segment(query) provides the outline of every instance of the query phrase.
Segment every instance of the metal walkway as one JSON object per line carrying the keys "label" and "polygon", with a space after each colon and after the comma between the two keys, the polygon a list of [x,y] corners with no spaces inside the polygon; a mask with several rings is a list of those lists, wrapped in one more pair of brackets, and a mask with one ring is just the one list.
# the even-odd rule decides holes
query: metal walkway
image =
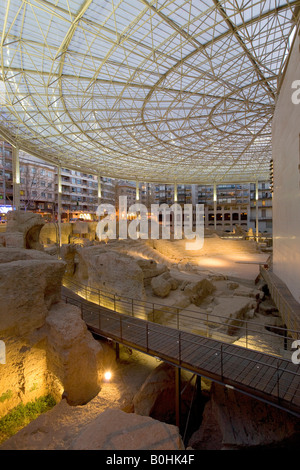
{"label": "metal walkway", "polygon": [[173,365],[197,374],[229,387],[300,417],[300,368],[289,360],[237,346],[151,322],[113,311],[83,299],[69,289],[62,287],[62,296],[65,301],[81,308],[82,316],[88,327],[95,334],[158,358]]}

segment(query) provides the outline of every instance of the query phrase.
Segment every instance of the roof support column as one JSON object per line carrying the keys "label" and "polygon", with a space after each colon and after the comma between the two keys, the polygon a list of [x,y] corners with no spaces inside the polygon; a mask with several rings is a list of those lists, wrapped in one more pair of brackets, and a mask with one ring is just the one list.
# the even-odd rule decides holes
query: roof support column
{"label": "roof support column", "polygon": [[256,193],[255,197],[256,201],[256,241],[258,242],[259,229],[259,225],[258,208],[258,197],[259,199],[258,190],[258,181],[256,181],[255,185]]}
{"label": "roof support column", "polygon": [[60,248],[62,244],[61,241],[61,198],[62,194],[61,175],[61,168],[60,164],[57,168],[58,184],[58,199],[57,214],[58,228],[59,248]]}
{"label": "roof support column", "polygon": [[139,184],[139,181],[136,181],[136,202],[139,202],[140,200]]}
{"label": "roof support column", "polygon": [[216,183],[214,183],[213,188],[213,194],[214,210],[214,228],[216,231],[217,223],[216,225],[217,219],[217,188]]}
{"label": "roof support column", "polygon": [[178,199],[177,183],[178,182],[175,182],[174,187],[174,203],[177,203]]}
{"label": "roof support column", "polygon": [[99,174],[97,178],[98,182],[98,207],[101,203],[102,192],[101,189],[101,177]]}
{"label": "roof support column", "polygon": [[[20,210],[20,177],[19,156],[19,148],[15,147],[12,152],[13,182],[13,205],[15,210]],[[5,176],[5,167],[3,170]]]}

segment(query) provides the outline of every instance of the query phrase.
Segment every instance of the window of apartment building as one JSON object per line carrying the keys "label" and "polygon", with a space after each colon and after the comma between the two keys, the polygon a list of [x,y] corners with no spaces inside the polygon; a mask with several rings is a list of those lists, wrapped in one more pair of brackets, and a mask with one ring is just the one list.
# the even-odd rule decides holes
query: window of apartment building
{"label": "window of apartment building", "polygon": [[217,221],[222,221],[222,214],[217,214]]}
{"label": "window of apartment building", "polygon": [[48,195],[48,199],[52,199],[52,194],[50,193],[48,193],[47,197]]}
{"label": "window of apartment building", "polygon": [[76,184],[81,184],[81,179],[76,179]]}
{"label": "window of apartment building", "polygon": [[43,179],[41,182],[41,186],[44,187],[46,186],[46,183]]}
{"label": "window of apartment building", "polygon": [[37,191],[32,191],[32,196],[35,197],[37,196]]}
{"label": "window of apartment building", "polygon": [[25,184],[25,178],[20,178],[20,182],[21,184]]}
{"label": "window of apartment building", "polygon": [[214,214],[209,214],[209,221],[213,221],[214,219]]}
{"label": "window of apartment building", "polygon": [[49,172],[48,173],[48,177],[50,177],[50,179],[53,175],[53,173]]}
{"label": "window of apartment building", "polygon": [[239,214],[237,213],[233,213],[232,216],[232,220],[235,221],[239,220]]}
{"label": "window of apartment building", "polygon": [[46,197],[46,193],[44,192],[42,192],[41,195],[41,197],[45,198]]}
{"label": "window of apartment building", "polygon": [[247,220],[247,214],[248,213],[245,212],[241,213],[241,220]]}
{"label": "window of apartment building", "polygon": [[48,183],[47,187],[50,188],[52,188],[52,183]]}
{"label": "window of apartment building", "polygon": [[224,216],[224,220],[226,221],[230,221],[231,219],[230,213],[225,213]]}
{"label": "window of apartment building", "polygon": [[264,218],[266,218],[266,209],[262,209],[261,213],[261,217]]}
{"label": "window of apartment building", "polygon": [[34,174],[36,173],[36,168],[31,168],[31,173]]}
{"label": "window of apartment building", "polygon": [[40,172],[41,175],[45,175],[45,170],[43,169],[41,169]]}

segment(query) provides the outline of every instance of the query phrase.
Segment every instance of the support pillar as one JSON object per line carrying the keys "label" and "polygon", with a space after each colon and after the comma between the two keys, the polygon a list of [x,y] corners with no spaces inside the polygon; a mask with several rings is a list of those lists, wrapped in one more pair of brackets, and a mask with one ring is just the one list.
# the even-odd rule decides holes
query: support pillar
{"label": "support pillar", "polygon": [[139,182],[137,180],[136,183],[136,202],[139,202],[140,200],[139,186]]}
{"label": "support pillar", "polygon": [[101,199],[102,195],[101,188],[101,177],[99,174],[97,180],[98,178],[98,207],[101,203]]}
{"label": "support pillar", "polygon": [[[19,147],[14,147],[12,153],[12,157],[13,163],[12,168],[13,166],[13,205],[15,209],[16,210],[20,210],[20,177],[19,156]],[[4,176],[5,174],[5,167],[4,169]]]}
{"label": "support pillar", "polygon": [[58,173],[58,208],[57,212],[58,226],[58,232],[59,238],[58,243],[59,241],[59,246],[60,248],[62,244],[61,241],[61,198],[62,194],[61,175],[61,166],[59,166],[57,167]]}
{"label": "support pillar", "polygon": [[176,419],[176,425],[179,429],[180,427],[181,407],[181,370],[179,367],[175,367],[175,397],[176,403],[175,401]]}
{"label": "support pillar", "polygon": [[258,212],[258,197],[259,199],[258,192],[258,181],[257,180],[255,184],[256,192],[256,197],[255,195],[256,202],[256,242],[258,242],[259,230],[259,224],[258,219],[259,221]]}
{"label": "support pillar", "polygon": [[216,183],[214,183],[213,188],[213,193],[214,211],[214,228],[216,231],[217,223],[217,188]]}
{"label": "support pillar", "polygon": [[178,199],[177,183],[175,181],[174,188],[174,203],[177,203]]}
{"label": "support pillar", "polygon": [[5,167],[6,167],[5,160],[5,149],[4,140],[2,143],[2,155],[3,179],[3,204],[6,205],[6,184]]}

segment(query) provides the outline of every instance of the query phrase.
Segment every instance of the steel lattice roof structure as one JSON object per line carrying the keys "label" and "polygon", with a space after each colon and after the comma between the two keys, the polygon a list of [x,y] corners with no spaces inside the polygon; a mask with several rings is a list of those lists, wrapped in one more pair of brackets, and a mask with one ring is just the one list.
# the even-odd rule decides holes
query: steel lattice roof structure
{"label": "steel lattice roof structure", "polygon": [[56,165],[111,177],[152,182],[177,183],[247,182],[268,178],[271,155],[271,124],[279,82],[290,45],[291,35],[298,16],[300,0],[15,0],[1,0],[0,15],[1,53],[0,98],[1,111],[0,134],[4,139],[23,150]]}

